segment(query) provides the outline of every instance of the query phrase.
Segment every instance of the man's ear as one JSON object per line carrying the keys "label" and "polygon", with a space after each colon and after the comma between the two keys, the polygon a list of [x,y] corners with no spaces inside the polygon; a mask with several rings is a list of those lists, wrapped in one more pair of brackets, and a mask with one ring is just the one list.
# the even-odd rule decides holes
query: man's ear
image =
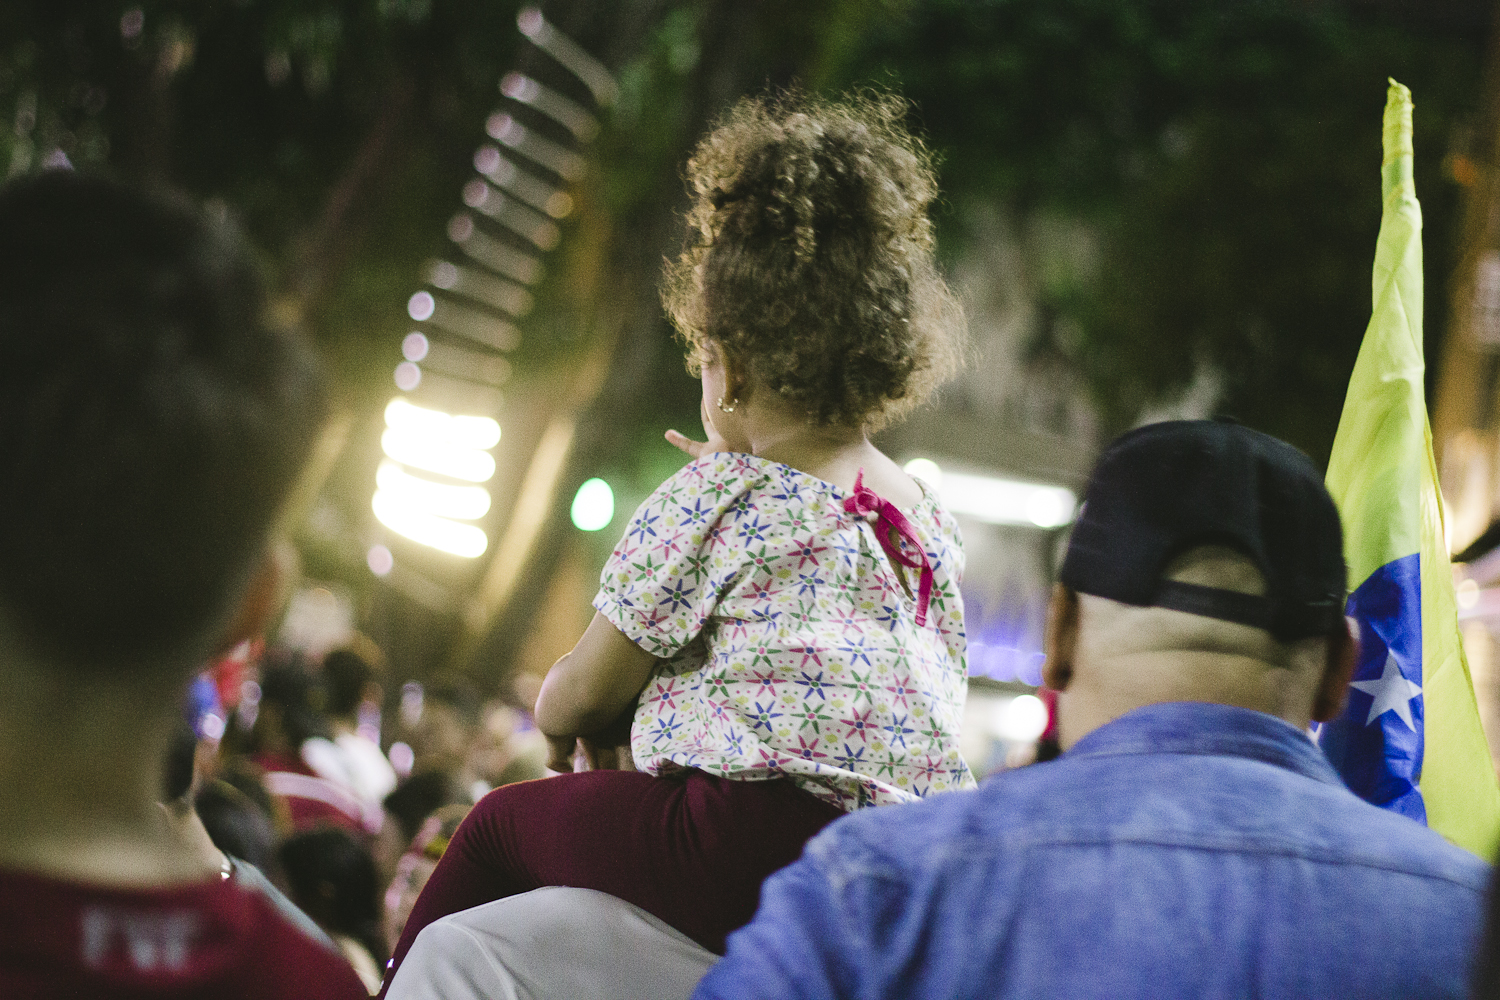
{"label": "man's ear", "polygon": [[1359,643],[1353,624],[1345,618],[1343,626],[1329,637],[1323,674],[1316,692],[1311,717],[1313,722],[1328,722],[1334,720],[1342,713],[1347,699],[1348,689],[1358,659]]}
{"label": "man's ear", "polygon": [[246,640],[258,637],[268,628],[274,615],[284,603],[287,588],[296,576],[299,563],[297,551],[287,539],[277,537],[268,541],[225,631],[218,644],[216,655],[222,655]]}
{"label": "man's ear", "polygon": [[1079,603],[1077,593],[1062,584],[1054,584],[1048,610],[1044,642],[1045,659],[1042,674],[1044,686],[1056,691],[1064,691],[1072,680],[1078,635]]}

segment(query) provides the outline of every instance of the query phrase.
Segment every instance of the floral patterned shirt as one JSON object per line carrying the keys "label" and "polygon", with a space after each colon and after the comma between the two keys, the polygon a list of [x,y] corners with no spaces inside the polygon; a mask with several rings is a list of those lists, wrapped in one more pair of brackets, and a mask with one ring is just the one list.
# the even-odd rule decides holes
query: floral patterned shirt
{"label": "floral patterned shirt", "polygon": [[685,767],[746,781],[784,776],[844,810],[895,803],[975,783],[957,748],[965,685],[965,638],[959,584],[964,560],[957,526],[925,486],[923,500],[905,511],[923,545],[934,575],[926,626],[918,627],[909,590],[865,518],[844,512],[844,493],[828,482],[747,453],[715,453],[691,462],[643,502],[605,568],[594,606],[630,639],[661,660],[641,696],[630,738],[637,767],[657,775]]}

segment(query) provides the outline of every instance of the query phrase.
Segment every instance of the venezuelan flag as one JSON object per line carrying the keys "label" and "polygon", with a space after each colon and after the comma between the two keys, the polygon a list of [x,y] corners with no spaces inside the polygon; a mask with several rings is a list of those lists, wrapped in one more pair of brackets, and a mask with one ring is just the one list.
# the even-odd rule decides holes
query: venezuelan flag
{"label": "venezuelan flag", "polygon": [[1479,719],[1472,683],[1459,635],[1452,578],[1424,396],[1423,287],[1420,209],[1413,180],[1412,104],[1409,90],[1391,79],[1384,118],[1382,179],[1383,209],[1373,273],[1373,313],[1352,375],[1330,462],[1326,483],[1342,514],[1351,593],[1346,612],[1359,626],[1361,650],[1344,715],[1320,729],[1319,743],[1351,788],[1369,801],[1423,821],[1455,843],[1490,860],[1500,840],[1500,789]]}

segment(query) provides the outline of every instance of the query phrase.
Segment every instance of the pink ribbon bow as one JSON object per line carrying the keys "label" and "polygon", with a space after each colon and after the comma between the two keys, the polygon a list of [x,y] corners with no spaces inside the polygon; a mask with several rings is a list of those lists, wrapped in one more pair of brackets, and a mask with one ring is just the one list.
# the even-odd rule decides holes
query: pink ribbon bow
{"label": "pink ribbon bow", "polygon": [[[920,570],[915,621],[918,626],[925,626],[930,597],[933,584],[933,573],[923,545],[909,521],[897,507],[862,484],[863,469],[858,472],[852,494],[846,497],[843,504],[844,512],[863,517],[876,514],[876,536],[892,563]],[[891,537],[892,532],[907,540],[915,549],[919,558],[913,558],[905,554]]]}

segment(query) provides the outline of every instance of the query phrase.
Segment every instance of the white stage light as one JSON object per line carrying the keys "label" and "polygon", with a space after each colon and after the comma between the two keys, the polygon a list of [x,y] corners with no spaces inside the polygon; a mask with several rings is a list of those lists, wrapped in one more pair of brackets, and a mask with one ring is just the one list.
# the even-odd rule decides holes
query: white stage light
{"label": "white stage light", "polygon": [[410,333],[403,339],[402,348],[403,356],[410,362],[419,362],[425,359],[430,349],[430,343],[424,334],[415,331]]}
{"label": "white stage light", "polygon": [[405,391],[412,391],[421,384],[422,372],[420,366],[410,361],[405,361],[397,365],[394,372],[394,381],[397,387]]}
{"label": "white stage light", "polygon": [[992,724],[994,735],[1009,742],[1024,743],[1038,739],[1046,729],[1049,719],[1049,714],[1046,704],[1038,697],[1027,693],[1016,697],[1004,705],[995,713]]}
{"label": "white stage light", "polygon": [[436,305],[434,297],[426,291],[419,291],[411,296],[408,302],[408,314],[414,320],[419,322],[431,318],[435,310]]}
{"label": "white stage light", "polygon": [[943,471],[934,461],[924,458],[916,458],[906,463],[903,468],[905,472],[924,481],[929,486],[941,493],[943,485]]}
{"label": "white stage light", "polygon": [[484,483],[493,477],[496,468],[494,460],[487,452],[466,448],[459,448],[433,440],[430,436],[415,432],[388,428],[381,437],[382,449],[388,457],[405,465],[457,479],[475,483]]}
{"label": "white stage light", "polygon": [[386,577],[394,567],[394,557],[388,547],[379,543],[370,547],[367,553],[367,565],[373,574],[378,577]]}
{"label": "white stage light", "polygon": [[488,536],[478,527],[425,513],[407,506],[384,490],[378,488],[372,499],[372,508],[378,520],[390,530],[419,543],[463,558],[476,558],[487,549]]}
{"label": "white stage light", "polygon": [[952,512],[994,524],[1032,526],[1047,529],[1063,526],[1071,522],[1076,514],[1077,497],[1066,487],[993,477],[944,471],[930,459],[918,458],[905,463],[904,470],[922,479],[936,490],[944,505]]}
{"label": "white stage light", "polygon": [[385,410],[386,425],[391,429],[428,438],[433,444],[462,449],[487,450],[497,444],[501,437],[501,427],[493,418],[474,416],[454,416],[442,411],[414,405],[402,397],[396,397],[390,401]]}
{"label": "white stage light", "polygon": [[377,472],[377,486],[405,506],[433,515],[461,520],[475,520],[484,516],[492,505],[489,492],[481,486],[460,486],[433,482],[410,474],[394,462],[382,461]]}

